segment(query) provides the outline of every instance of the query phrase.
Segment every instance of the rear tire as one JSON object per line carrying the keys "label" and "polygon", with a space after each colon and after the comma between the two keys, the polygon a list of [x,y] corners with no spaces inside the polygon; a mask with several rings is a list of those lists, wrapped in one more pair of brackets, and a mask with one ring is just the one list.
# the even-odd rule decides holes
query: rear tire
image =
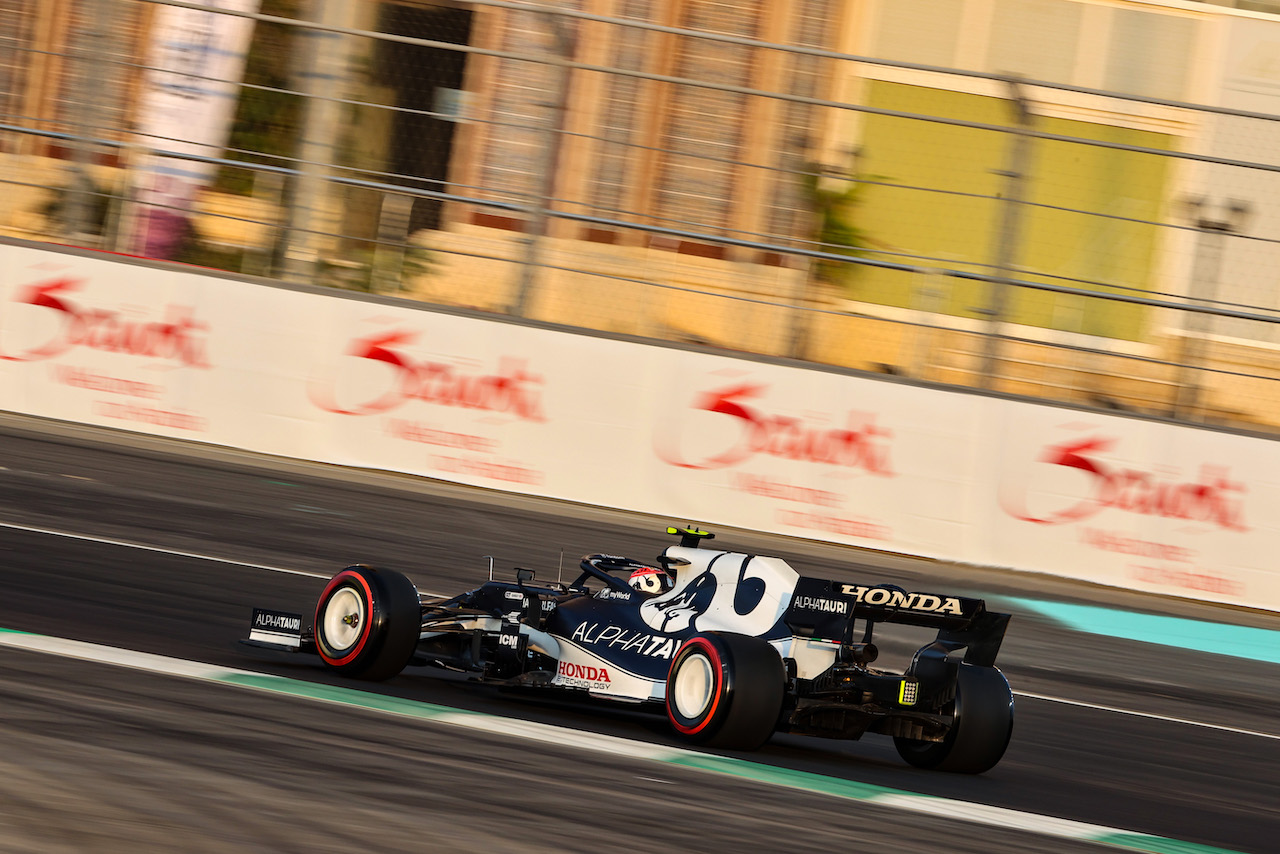
{"label": "rear tire", "polygon": [[398,572],[358,565],[346,568],[331,579],[317,602],[314,629],[317,651],[327,667],[347,676],[374,681],[382,681],[396,675],[408,664],[416,647],[421,627],[421,609],[418,593],[412,581]]}
{"label": "rear tire", "polygon": [[775,729],[783,703],[786,679],[784,666],[778,652],[763,639],[730,633],[707,632],[688,639],[676,653],[668,674],[666,705],[669,721],[678,734],[687,741],[722,748],[754,750],[768,741]]}
{"label": "rear tire", "polygon": [[933,742],[895,737],[895,745],[901,757],[914,767],[958,773],[979,774],[991,769],[1000,761],[1009,743],[1012,731],[1014,705],[1012,693],[1006,678],[997,668],[962,663],[958,670],[953,726],[942,742]]}

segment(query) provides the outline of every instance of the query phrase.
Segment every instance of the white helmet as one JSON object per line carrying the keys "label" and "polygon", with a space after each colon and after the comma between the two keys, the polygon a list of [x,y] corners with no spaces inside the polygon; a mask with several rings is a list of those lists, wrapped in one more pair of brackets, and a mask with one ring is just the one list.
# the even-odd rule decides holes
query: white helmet
{"label": "white helmet", "polygon": [[643,567],[632,572],[629,578],[629,584],[635,589],[641,592],[655,595],[671,590],[674,585],[674,581],[668,573],[661,569],[650,567]]}

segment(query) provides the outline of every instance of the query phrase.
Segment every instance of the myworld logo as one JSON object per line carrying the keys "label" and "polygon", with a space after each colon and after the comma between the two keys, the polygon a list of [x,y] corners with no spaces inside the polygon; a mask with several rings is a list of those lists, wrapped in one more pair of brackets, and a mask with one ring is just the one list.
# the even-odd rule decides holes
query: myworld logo
{"label": "myworld logo", "polygon": [[150,358],[175,361],[187,367],[208,368],[208,325],[194,320],[194,311],[187,307],[172,305],[166,306],[163,320],[141,320],[132,318],[120,311],[84,307],[70,297],[85,282],[70,278],[58,278],[25,286],[17,292],[13,302],[42,310],[28,316],[21,325],[24,335],[30,338],[13,349],[0,344],[0,359],[23,362],[56,358],[77,347]]}
{"label": "myworld logo", "polygon": [[854,468],[882,476],[894,476],[890,461],[891,432],[875,425],[872,414],[848,412],[845,427],[834,428],[793,416],[770,414],[750,403],[767,392],[767,386],[754,383],[743,383],[700,393],[692,403],[692,411],[723,416],[714,424],[701,420],[695,426],[687,415],[660,419],[654,450],[662,460],[673,466],[692,469],[712,469],[730,467],[760,454],[785,459]]}
{"label": "myworld logo", "polygon": [[[480,410],[509,415],[521,420],[540,422],[546,420],[543,411],[543,377],[526,371],[524,359],[503,357],[495,372],[470,371],[449,362],[416,359],[403,348],[417,339],[417,331],[391,330],[356,338],[346,352],[345,365],[325,380],[314,380],[309,387],[312,402],[326,411],[346,415],[369,415],[389,412],[411,401]],[[360,372],[360,382],[342,382],[338,374],[349,374],[348,367],[354,370],[374,368]]]}
{"label": "myworld logo", "polygon": [[1073,479],[1074,487],[1053,489],[1055,507],[1039,507],[1033,511],[1028,507],[1032,488],[1029,477],[1015,487],[1007,483],[1001,489],[1000,502],[1003,509],[1016,519],[1039,524],[1063,524],[1086,519],[1108,509],[1135,514],[1206,523],[1231,531],[1248,531],[1244,516],[1245,484],[1229,479],[1226,467],[1202,466],[1198,478],[1187,480],[1163,478],[1141,470],[1110,465],[1101,457],[1117,443],[1115,439],[1092,436],[1047,446],[1036,462],[1079,475]]}

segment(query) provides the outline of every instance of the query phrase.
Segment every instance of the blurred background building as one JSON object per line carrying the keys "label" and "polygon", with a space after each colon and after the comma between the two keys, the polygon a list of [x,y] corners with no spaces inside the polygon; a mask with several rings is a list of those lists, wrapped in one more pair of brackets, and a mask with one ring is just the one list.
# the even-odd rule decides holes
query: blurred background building
{"label": "blurred background building", "polygon": [[[1279,428],[1280,238],[1280,2],[1140,0],[608,0],[429,2],[358,0],[0,0],[0,234],[144,254],[256,276],[365,290],[617,333],[805,360],[823,365],[1268,432]],[[146,241],[158,218],[174,224],[169,241]]]}

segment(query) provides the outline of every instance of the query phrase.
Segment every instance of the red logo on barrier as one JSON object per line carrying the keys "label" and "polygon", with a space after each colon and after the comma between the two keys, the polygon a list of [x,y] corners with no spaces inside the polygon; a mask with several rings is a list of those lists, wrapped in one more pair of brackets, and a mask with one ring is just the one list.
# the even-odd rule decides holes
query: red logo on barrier
{"label": "red logo on barrier", "polygon": [[511,415],[519,419],[538,422],[544,421],[542,391],[543,377],[526,371],[523,359],[501,358],[496,374],[467,373],[455,365],[443,362],[419,361],[402,351],[401,346],[417,340],[418,332],[394,330],[372,334],[354,340],[346,356],[386,365],[385,380],[372,389],[361,389],[361,399],[353,403],[339,403],[335,377],[327,382],[316,381],[311,384],[310,395],[314,404],[327,411],[345,415],[368,415],[388,412],[412,400],[440,405],[482,410]]}
{"label": "red logo on barrier", "polygon": [[1026,487],[1017,494],[1003,488],[1000,502],[1004,510],[1016,519],[1041,524],[1061,524],[1086,519],[1108,508],[1136,514],[1211,523],[1228,530],[1246,531],[1243,500],[1246,488],[1243,483],[1229,480],[1225,468],[1203,466],[1198,480],[1191,483],[1162,480],[1147,472],[1107,466],[1098,456],[1116,444],[1116,439],[1091,437],[1048,446],[1038,462],[1082,472],[1085,476],[1083,491],[1067,497],[1067,505],[1051,512],[1033,513],[1027,509]]}
{"label": "red logo on barrier", "polygon": [[894,477],[889,458],[891,432],[875,425],[873,416],[850,412],[847,417],[847,427],[834,429],[812,424],[791,416],[769,415],[749,406],[747,402],[759,397],[768,389],[765,385],[747,383],[701,393],[693,404],[693,409],[722,415],[734,420],[721,450],[701,453],[696,459],[688,459],[680,448],[680,427],[669,427],[655,439],[655,451],[662,460],[674,466],[693,469],[712,469],[732,466],[759,454],[794,460],[858,468],[877,475]]}
{"label": "red logo on barrier", "polygon": [[17,293],[14,302],[46,309],[56,313],[52,332],[46,340],[17,353],[0,352],[0,359],[12,361],[33,361],[54,358],[78,346],[104,351],[152,358],[173,360],[190,367],[208,368],[207,353],[207,325],[196,321],[190,308],[171,305],[165,308],[165,321],[144,321],[130,320],[117,311],[83,308],[70,300],[68,296],[82,284],[82,280],[61,278],[30,285]]}

